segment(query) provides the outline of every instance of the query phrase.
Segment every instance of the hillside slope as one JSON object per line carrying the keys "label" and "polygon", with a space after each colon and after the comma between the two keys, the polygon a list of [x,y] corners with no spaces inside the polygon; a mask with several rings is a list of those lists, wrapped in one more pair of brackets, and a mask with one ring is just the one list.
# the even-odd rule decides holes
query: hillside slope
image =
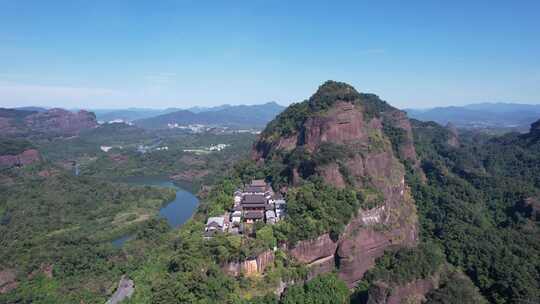
{"label": "hillside slope", "polygon": [[[308,100],[291,106],[270,123],[254,147],[253,157],[260,165],[275,169],[270,177],[275,186],[287,191],[287,196],[292,203],[289,215],[292,226],[288,232],[290,253],[298,261],[315,266],[314,274],[337,268],[340,277],[352,287],[387,249],[403,246],[414,246],[417,241],[417,217],[413,199],[405,182],[405,168],[402,162],[408,162],[414,165],[417,161],[412,139],[411,127],[404,113],[392,107],[374,95],[358,93],[353,87],[343,83],[328,81],[319,87],[318,91]],[[350,210],[349,220],[342,229],[325,225],[318,215],[309,215],[309,207],[302,194],[305,184],[318,180],[337,189],[349,189],[359,200],[359,210]],[[305,225],[314,219],[318,222],[313,229]],[[330,204],[322,199],[319,204]]]}

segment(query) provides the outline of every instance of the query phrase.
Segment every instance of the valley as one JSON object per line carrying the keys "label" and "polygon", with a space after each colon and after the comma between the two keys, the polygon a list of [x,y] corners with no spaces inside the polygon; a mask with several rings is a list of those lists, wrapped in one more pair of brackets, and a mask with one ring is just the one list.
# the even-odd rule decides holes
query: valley
{"label": "valley", "polygon": [[[145,129],[126,123],[97,124],[95,117],[82,124],[72,124],[72,114],[59,111],[39,113],[39,123],[15,120],[32,114],[7,111],[8,129],[23,128],[2,136],[0,159],[0,229],[2,249],[0,256],[0,302],[4,303],[104,303],[108,300],[124,303],[404,303],[451,303],[448,299],[459,299],[460,303],[521,303],[540,300],[538,210],[540,158],[539,121],[532,124],[527,133],[485,134],[412,119],[374,94],[361,93],[346,83],[327,81],[308,99],[291,105],[269,122],[259,135],[246,132],[187,132],[175,129]],[[65,132],[48,132],[50,116],[64,114],[66,122],[56,116],[54,126],[69,126]]]}

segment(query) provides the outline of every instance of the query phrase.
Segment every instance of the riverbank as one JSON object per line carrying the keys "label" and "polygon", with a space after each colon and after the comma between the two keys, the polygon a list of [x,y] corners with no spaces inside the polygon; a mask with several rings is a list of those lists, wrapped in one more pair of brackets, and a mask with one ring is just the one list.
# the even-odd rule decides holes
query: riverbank
{"label": "riverbank", "polygon": [[[175,197],[170,201],[163,205],[158,212],[157,216],[166,220],[170,227],[177,228],[191,218],[199,203],[199,199],[190,191],[178,185],[180,184],[162,176],[138,176],[134,177],[128,177],[117,181],[133,186],[167,188],[175,190]],[[112,240],[112,244],[116,247],[122,247],[125,242],[133,238],[133,230],[124,234]],[[185,186],[190,186],[186,184]]]}

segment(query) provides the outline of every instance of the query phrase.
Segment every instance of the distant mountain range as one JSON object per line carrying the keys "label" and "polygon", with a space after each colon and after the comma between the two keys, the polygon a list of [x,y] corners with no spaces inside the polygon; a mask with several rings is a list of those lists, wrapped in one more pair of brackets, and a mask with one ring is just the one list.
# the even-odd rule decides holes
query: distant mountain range
{"label": "distant mountain range", "polygon": [[113,110],[109,109],[96,109],[92,110],[96,115],[97,121],[108,121],[119,120],[119,119],[130,122],[135,120],[148,118],[161,115],[180,110],[175,108],[163,109],[158,109],[136,108],[130,108],[126,109],[117,109]]}
{"label": "distant mountain range", "polygon": [[429,109],[404,109],[407,113],[409,117],[424,121],[434,121],[440,124],[445,125],[450,122],[459,128],[472,128],[476,129],[481,128],[496,129],[505,128],[514,129],[518,131],[527,131],[532,123],[536,121],[540,118],[540,105],[505,103],[480,103],[463,106],[438,107]]}
{"label": "distant mountain range", "polygon": [[133,121],[136,125],[144,128],[155,129],[167,128],[169,124],[187,125],[192,124],[198,124],[222,126],[241,128],[262,128],[271,120],[285,108],[274,102],[269,102],[261,105],[225,105],[217,107],[207,108],[203,108],[197,107],[186,110],[180,110],[144,119]]}

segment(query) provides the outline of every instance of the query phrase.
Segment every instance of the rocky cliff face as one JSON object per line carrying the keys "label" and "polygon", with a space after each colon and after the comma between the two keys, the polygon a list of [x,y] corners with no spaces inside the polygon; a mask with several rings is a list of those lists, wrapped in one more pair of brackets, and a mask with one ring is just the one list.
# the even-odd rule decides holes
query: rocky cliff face
{"label": "rocky cliff face", "polygon": [[61,109],[52,109],[47,111],[33,114],[25,118],[26,125],[34,132],[47,133],[55,133],[69,135],[73,135],[77,134],[83,130],[93,128],[97,126],[96,116],[90,112],[82,110],[76,113],[74,113]]}
{"label": "rocky cliff face", "polygon": [[29,164],[40,161],[41,157],[38,151],[34,149],[28,149],[19,154],[15,155],[0,155],[0,167],[9,167],[29,165]]}
{"label": "rocky cliff face", "polygon": [[223,270],[230,275],[235,276],[242,274],[250,276],[263,273],[266,267],[274,262],[274,255],[273,251],[268,250],[268,251],[263,252],[255,257],[244,261],[234,262],[230,262],[223,266]]}
{"label": "rocky cliff face", "polygon": [[[416,167],[417,160],[413,142],[411,125],[404,112],[395,109],[374,95],[357,93],[351,86],[342,83],[328,82],[320,87],[318,92],[302,104],[294,105],[291,110],[285,110],[263,133],[254,147],[253,156],[258,163],[281,161],[280,157],[287,160],[287,154],[300,148],[316,159],[328,145],[345,151],[340,157],[324,163],[311,162],[312,169],[307,172],[304,167],[289,163],[289,186],[294,186],[309,175],[320,175],[326,182],[338,188],[352,187],[360,193],[366,193],[365,197],[367,201],[376,200],[374,196],[381,200],[368,205],[373,206],[359,211],[358,215],[352,219],[338,239],[334,241],[326,233],[313,240],[301,241],[289,247],[289,254],[299,261],[314,267],[313,272],[322,272],[337,268],[340,277],[352,287],[385,251],[394,246],[414,246],[417,240],[417,219],[415,206],[409,189],[405,183],[405,175],[404,160]],[[296,128],[284,127],[292,125],[290,117],[293,117]]]}
{"label": "rocky cliff face", "polygon": [[8,109],[0,109],[0,132],[5,134],[22,135],[33,134],[38,133],[42,134],[63,135],[75,135],[83,130],[96,127],[97,123],[95,115],[91,112],[82,110],[76,113],[61,109],[53,109],[42,112],[25,111]]}

